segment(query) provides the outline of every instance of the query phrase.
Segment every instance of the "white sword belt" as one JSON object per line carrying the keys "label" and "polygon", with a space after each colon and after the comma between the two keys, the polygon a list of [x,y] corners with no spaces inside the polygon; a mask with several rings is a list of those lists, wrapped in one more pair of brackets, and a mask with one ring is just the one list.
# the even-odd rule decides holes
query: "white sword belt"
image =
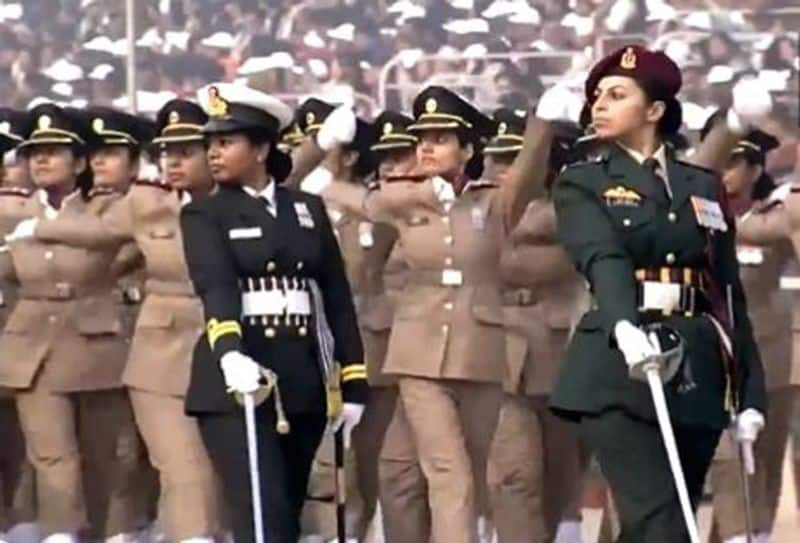
{"label": "white sword belt", "polygon": [[306,336],[312,312],[311,300],[308,279],[299,277],[281,276],[266,276],[246,279],[241,281],[241,295],[242,317],[243,323],[255,326],[264,326],[266,337],[274,337],[279,329],[281,332],[293,330],[300,336]]}

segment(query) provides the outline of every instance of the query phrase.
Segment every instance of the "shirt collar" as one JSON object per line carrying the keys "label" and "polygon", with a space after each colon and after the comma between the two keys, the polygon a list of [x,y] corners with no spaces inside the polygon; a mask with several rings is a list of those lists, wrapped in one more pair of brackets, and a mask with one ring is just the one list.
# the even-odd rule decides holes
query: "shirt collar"
{"label": "shirt collar", "polygon": [[666,148],[664,144],[661,144],[659,148],[649,157],[636,150],[627,147],[621,144],[617,144],[637,162],[641,164],[645,162],[648,158],[652,158],[657,161],[662,172],[667,172],[667,163]]}
{"label": "shirt collar", "polygon": [[270,206],[274,208],[276,207],[275,192],[275,182],[271,180],[261,192],[255,190],[249,186],[243,185],[242,188],[247,194],[255,198],[261,198],[265,199],[269,202]]}

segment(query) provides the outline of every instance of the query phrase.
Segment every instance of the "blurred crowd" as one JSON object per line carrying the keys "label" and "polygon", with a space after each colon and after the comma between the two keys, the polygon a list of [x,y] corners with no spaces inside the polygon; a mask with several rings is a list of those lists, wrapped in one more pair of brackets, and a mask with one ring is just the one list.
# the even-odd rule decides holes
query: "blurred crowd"
{"label": "blurred crowd", "polygon": [[[743,76],[756,76],[774,93],[781,119],[796,119],[798,88],[798,35],[800,8],[794,0],[497,0],[138,0],[135,5],[137,107],[144,113],[156,111],[169,97],[190,95],[207,81],[247,78],[251,84],[293,103],[312,93],[334,102],[354,99],[363,114],[374,114],[384,107],[405,109],[423,84],[440,83],[460,91],[486,110],[500,105],[529,108],[547,86],[561,79],[580,87],[592,62],[623,42],[641,42],[667,51],[684,70],[685,123],[689,129],[699,129],[712,110],[724,104],[734,83]],[[86,103],[130,107],[126,89],[126,2],[119,0],[26,0],[22,2],[0,2],[0,90],[6,104],[24,108],[39,97],[82,107]]]}

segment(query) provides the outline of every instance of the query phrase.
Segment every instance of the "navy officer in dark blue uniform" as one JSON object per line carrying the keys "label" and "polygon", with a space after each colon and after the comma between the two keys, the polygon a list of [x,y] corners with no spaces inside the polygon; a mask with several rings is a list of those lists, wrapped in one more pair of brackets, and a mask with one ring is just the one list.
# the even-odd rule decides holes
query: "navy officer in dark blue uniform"
{"label": "navy officer in dark blue uniform", "polygon": [[208,327],[196,346],[186,406],[187,412],[197,417],[205,445],[220,476],[231,511],[235,542],[248,543],[255,541],[244,416],[235,396],[259,391],[266,369],[277,375],[277,390],[257,408],[257,427],[265,532],[268,543],[295,543],[299,536],[299,518],[305,496],[311,463],[329,417],[347,435],[360,420],[368,392],[361,339],[340,252],[322,201],[318,197],[279,186],[291,170],[291,159],[275,147],[280,131],[291,122],[292,110],[276,99],[247,87],[221,83],[200,90],[199,98],[210,119],[204,129],[210,170],[219,187],[215,193],[183,208],[181,222],[189,271],[196,290],[203,302]]}
{"label": "navy officer in dark blue uniform", "polygon": [[[567,167],[557,180],[554,192],[559,236],[579,272],[588,280],[593,296],[593,308],[583,316],[570,345],[550,403],[556,413],[580,422],[581,436],[595,454],[612,490],[621,519],[621,543],[678,543],[689,541],[647,383],[631,378],[641,363],[666,348],[659,339],[680,338],[685,350],[677,372],[664,386],[690,496],[696,507],[721,431],[732,423],[738,439],[752,441],[764,423],[765,395],[763,371],[748,317],[736,259],[734,224],[726,203],[723,186],[714,173],[676,160],[663,142],[679,131],[682,109],[675,97],[682,83],[679,69],[666,55],[630,45],[603,59],[590,73],[585,91],[595,133],[605,147],[596,160]],[[642,327],[658,323],[671,332],[654,340]]]}

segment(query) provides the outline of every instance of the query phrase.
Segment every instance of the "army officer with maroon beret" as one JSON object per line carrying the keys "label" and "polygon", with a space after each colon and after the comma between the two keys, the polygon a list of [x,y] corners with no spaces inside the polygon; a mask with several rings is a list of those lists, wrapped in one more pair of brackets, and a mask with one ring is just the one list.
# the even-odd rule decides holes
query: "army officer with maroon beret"
{"label": "army officer with maroon beret", "polygon": [[664,54],[629,45],[604,58],[590,73],[585,89],[595,133],[607,146],[596,161],[570,166],[557,180],[554,193],[559,236],[579,272],[588,280],[593,296],[593,306],[579,322],[550,402],[558,414],[580,422],[580,434],[598,459],[613,492],[620,513],[623,542],[674,543],[689,540],[647,384],[632,378],[645,360],[661,353],[661,345],[642,328],[656,323],[670,330],[669,338],[680,337],[685,353],[674,376],[667,376],[664,387],[690,496],[695,507],[721,432],[733,420],[739,439],[753,441],[764,423],[766,408],[764,376],[749,320],[735,253],[734,227],[720,180],[713,173],[672,159],[662,142],[678,131],[681,124],[681,106],[675,97],[681,86],[680,69]]}

